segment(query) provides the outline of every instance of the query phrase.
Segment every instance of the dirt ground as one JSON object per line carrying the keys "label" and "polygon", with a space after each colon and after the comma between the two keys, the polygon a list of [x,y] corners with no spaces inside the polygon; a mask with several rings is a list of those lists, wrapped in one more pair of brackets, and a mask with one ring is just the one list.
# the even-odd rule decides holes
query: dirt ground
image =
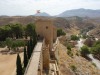
{"label": "dirt ground", "polygon": [[[4,55],[0,54],[0,75],[16,75],[16,60],[17,54],[9,55],[10,54]],[[21,60],[23,60],[23,53],[20,53]]]}
{"label": "dirt ground", "polygon": [[[75,72],[79,73],[77,74],[80,75],[78,74],[83,75],[89,75],[87,74],[92,75],[100,75],[99,71],[100,72],[90,61],[89,61],[79,55],[79,56],[76,55],[77,51],[77,49],[76,48],[72,48],[73,57],[69,56],[67,53],[67,49],[63,44],[59,43],[57,48],[59,52],[58,51],[59,57],[58,56],[59,60],[59,62],[58,60],[60,70],[62,74],[63,75],[75,75]],[[76,71],[74,72],[71,68],[72,64],[73,65],[76,67]]]}

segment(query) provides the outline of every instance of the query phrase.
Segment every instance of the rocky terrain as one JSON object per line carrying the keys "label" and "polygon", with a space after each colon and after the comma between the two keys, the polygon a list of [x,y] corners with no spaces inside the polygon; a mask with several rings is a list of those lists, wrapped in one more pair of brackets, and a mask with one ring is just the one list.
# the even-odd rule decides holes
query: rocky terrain
{"label": "rocky terrain", "polygon": [[89,34],[94,35],[96,37],[100,38],[100,26],[97,27],[89,32]]}
{"label": "rocky terrain", "polygon": [[68,49],[62,44],[62,41],[57,48],[59,52],[59,58],[58,56],[59,60],[59,62],[58,60],[59,64],[60,70],[62,74],[63,75],[67,75],[65,74],[70,75],[100,75],[99,71],[100,73],[100,70],[95,67],[92,62],[86,59],[79,55],[81,54],[79,53],[77,48],[73,47],[75,48],[72,48],[72,52],[73,56],[68,55],[67,53]]}

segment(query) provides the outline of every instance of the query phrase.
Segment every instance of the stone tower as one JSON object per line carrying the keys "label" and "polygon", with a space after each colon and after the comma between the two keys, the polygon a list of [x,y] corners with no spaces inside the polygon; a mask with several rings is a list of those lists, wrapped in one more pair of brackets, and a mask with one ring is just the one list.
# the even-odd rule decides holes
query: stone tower
{"label": "stone tower", "polygon": [[44,42],[43,45],[44,43],[42,52],[43,54],[43,69],[48,70],[49,70],[50,56],[51,54],[52,56],[51,52],[52,54],[53,43],[56,39],[57,38],[57,34],[56,31],[57,33],[56,28],[54,25],[54,24],[53,20],[46,20],[40,19],[35,22],[36,28],[36,30],[38,37],[43,38],[44,38]]}
{"label": "stone tower", "polygon": [[37,20],[35,24],[36,26],[36,31],[38,36],[45,38],[47,44],[49,44],[50,48],[48,49],[52,50],[53,44],[53,42],[56,40],[57,36],[56,30],[57,32],[57,30],[55,26],[54,27],[54,23],[53,20],[44,20],[41,19]]}

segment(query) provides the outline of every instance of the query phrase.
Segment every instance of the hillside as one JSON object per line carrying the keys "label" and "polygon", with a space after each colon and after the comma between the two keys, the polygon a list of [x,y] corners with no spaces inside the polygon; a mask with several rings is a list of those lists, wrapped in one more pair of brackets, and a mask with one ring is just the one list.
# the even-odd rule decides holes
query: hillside
{"label": "hillside", "polygon": [[[79,55],[76,55],[79,53],[76,48],[72,48],[72,52],[73,56],[68,55],[67,53],[68,49],[61,43],[62,40],[65,44],[66,40],[65,42],[66,39],[62,38],[60,38],[60,43],[58,47],[57,48],[59,52],[59,62],[58,60],[59,64],[60,70],[62,74],[63,75],[67,75],[65,74],[70,75],[87,75],[87,73],[91,75],[99,75],[99,70],[94,66],[92,62],[90,62],[86,59],[83,57]],[[75,66],[75,69],[73,70],[72,66]]]}
{"label": "hillside", "polygon": [[35,18],[31,16],[25,16],[27,17],[21,16],[15,16],[11,17],[0,17],[0,26],[5,25],[11,23],[19,23],[24,25],[30,23],[34,23]]}
{"label": "hillside", "polygon": [[70,17],[74,16],[85,17],[92,17],[90,18],[96,17],[100,17],[100,10],[85,9],[81,8],[82,9],[78,9],[68,10],[58,15],[60,17]]}
{"label": "hillside", "polygon": [[63,17],[65,18],[59,17],[48,17],[44,16],[46,17],[34,16],[14,16],[10,17],[6,16],[1,16],[0,19],[0,26],[5,25],[12,23],[19,23],[23,25],[26,25],[30,23],[34,23],[37,19],[53,19],[55,23],[54,23],[57,28],[61,28],[66,32],[70,34],[78,34],[80,30],[86,32],[91,30],[91,33],[89,34],[93,34],[92,33],[96,36],[99,36],[99,34],[97,34],[97,30],[98,32],[100,28],[99,23],[100,25],[100,18],[93,18],[85,17],[83,18],[75,16],[76,17]]}

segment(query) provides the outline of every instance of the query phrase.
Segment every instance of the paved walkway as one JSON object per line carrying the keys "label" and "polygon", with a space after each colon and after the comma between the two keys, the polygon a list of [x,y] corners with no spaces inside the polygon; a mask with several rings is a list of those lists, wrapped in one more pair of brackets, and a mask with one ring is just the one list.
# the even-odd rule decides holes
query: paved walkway
{"label": "paved walkway", "polygon": [[41,51],[42,46],[42,42],[38,42],[35,48],[30,61],[30,64],[27,65],[29,65],[24,75],[38,75],[38,68],[39,62]]}

